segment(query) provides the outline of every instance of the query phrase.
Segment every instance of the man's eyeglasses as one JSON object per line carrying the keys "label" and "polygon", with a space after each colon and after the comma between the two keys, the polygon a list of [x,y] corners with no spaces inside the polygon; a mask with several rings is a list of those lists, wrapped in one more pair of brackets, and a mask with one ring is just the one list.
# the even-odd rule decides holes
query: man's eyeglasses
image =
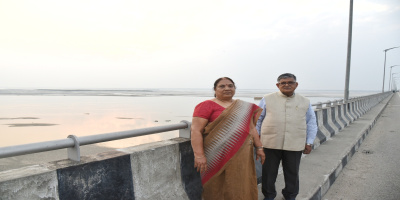
{"label": "man's eyeglasses", "polygon": [[283,82],[277,83],[282,86],[287,85],[293,85],[297,82],[293,82],[292,81],[288,82]]}

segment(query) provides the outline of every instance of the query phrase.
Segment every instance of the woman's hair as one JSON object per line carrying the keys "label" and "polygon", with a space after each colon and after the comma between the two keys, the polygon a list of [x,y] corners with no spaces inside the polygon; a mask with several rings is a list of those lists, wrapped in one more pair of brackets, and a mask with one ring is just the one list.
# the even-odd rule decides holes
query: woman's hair
{"label": "woman's hair", "polygon": [[[215,91],[218,84],[221,80],[226,79],[232,82],[235,88],[236,88],[236,86],[234,82],[231,78],[227,77],[220,77],[222,78],[218,78],[214,83],[214,88],[213,86],[214,91]],[[214,96],[215,97],[216,97],[215,93]]]}

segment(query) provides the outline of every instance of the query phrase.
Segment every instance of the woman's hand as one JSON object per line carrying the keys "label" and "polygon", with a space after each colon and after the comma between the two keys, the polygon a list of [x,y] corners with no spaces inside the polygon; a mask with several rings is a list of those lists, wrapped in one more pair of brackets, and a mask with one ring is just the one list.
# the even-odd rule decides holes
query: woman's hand
{"label": "woman's hand", "polygon": [[205,157],[203,143],[203,138],[202,134],[204,131],[204,129],[208,122],[208,121],[209,120],[198,117],[193,117],[192,121],[191,130],[191,142],[194,153],[195,160],[194,161],[194,167],[197,168],[197,171],[203,172],[207,170],[207,158]]}
{"label": "woman's hand", "polygon": [[203,157],[198,157],[196,158],[195,156],[195,160],[194,167],[197,168],[197,172],[203,173],[204,172],[207,170],[207,159],[204,155]]}
{"label": "woman's hand", "polygon": [[252,122],[250,125],[250,133],[253,137],[254,143],[255,148],[256,146],[256,160],[258,160],[263,164],[265,160],[265,155],[263,147],[262,149],[262,144],[260,140],[260,136],[257,131],[254,124]]}
{"label": "woman's hand", "polygon": [[258,160],[262,163],[260,164],[263,164],[265,160],[265,154],[263,149],[258,149],[257,147],[256,154],[256,160]]}

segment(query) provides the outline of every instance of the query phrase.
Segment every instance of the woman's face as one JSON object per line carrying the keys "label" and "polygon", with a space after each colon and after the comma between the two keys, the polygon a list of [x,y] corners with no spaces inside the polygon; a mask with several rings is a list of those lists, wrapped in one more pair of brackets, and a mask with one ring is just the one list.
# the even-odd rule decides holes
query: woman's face
{"label": "woman's face", "polygon": [[215,93],[217,98],[220,99],[230,99],[234,96],[235,92],[235,87],[233,83],[230,80],[226,79],[221,79],[223,80],[219,81],[215,89]]}

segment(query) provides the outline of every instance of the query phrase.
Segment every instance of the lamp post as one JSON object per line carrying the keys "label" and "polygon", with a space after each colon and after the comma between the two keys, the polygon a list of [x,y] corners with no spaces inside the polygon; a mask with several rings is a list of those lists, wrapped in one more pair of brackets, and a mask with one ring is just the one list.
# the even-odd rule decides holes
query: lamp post
{"label": "lamp post", "polygon": [[349,19],[348,39],[347,57],[346,68],[346,70],[345,86],[344,97],[344,101],[348,101],[349,97],[349,88],[350,74],[350,70],[351,52],[352,34],[353,8],[353,0],[350,0],[350,4]]}
{"label": "lamp post", "polygon": [[[392,68],[396,66],[400,66],[400,65],[392,65],[394,66],[390,66],[390,74],[392,74]],[[389,85],[389,90],[391,90],[391,80],[392,76],[390,76]]]}
{"label": "lamp post", "polygon": [[395,47],[389,48],[384,50],[385,53],[384,66],[383,80],[382,93],[384,92],[385,77],[386,62],[386,52],[390,50],[395,48],[399,48],[400,46]]}

